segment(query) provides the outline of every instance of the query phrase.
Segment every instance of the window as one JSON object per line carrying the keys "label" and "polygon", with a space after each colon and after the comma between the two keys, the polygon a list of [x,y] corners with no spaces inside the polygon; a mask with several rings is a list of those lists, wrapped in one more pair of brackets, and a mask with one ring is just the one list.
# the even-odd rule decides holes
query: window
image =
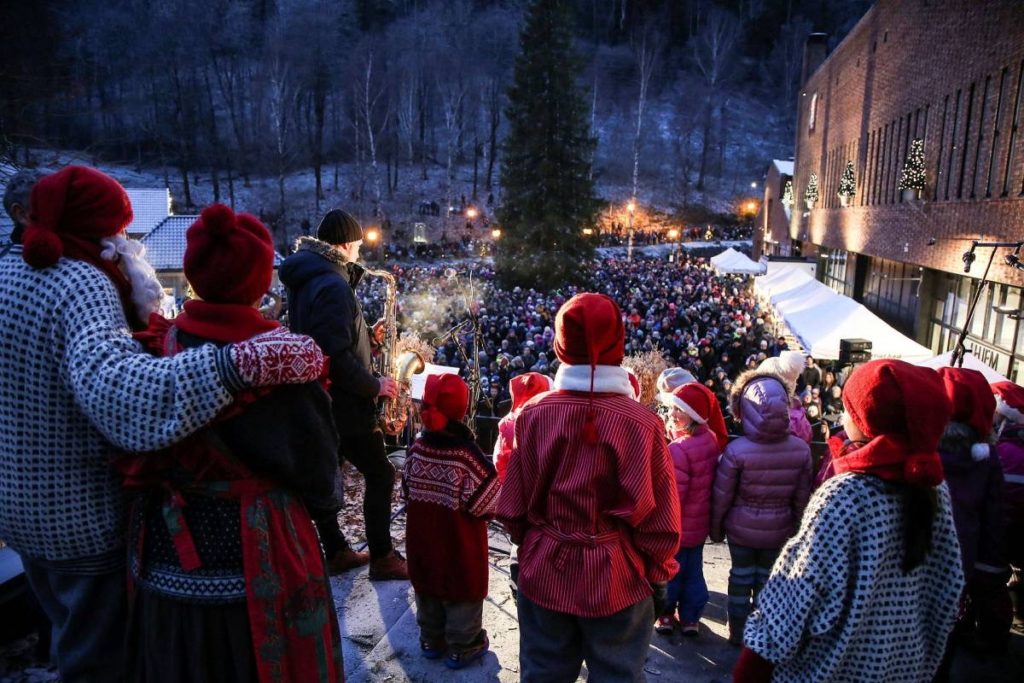
{"label": "window", "polygon": [[818,93],[814,93],[811,98],[808,122],[808,131],[813,133],[816,123],[816,116],[818,100]]}

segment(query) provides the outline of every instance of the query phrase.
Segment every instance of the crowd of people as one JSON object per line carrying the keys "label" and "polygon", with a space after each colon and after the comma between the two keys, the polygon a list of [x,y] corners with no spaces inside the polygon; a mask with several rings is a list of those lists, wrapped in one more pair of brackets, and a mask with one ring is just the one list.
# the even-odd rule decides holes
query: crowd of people
{"label": "crowd of people", "polygon": [[[386,339],[380,283],[363,284],[362,227],[342,209],[331,210],[281,267],[290,330],[260,312],[275,261],[270,232],[256,218],[221,205],[208,206],[187,232],[183,269],[195,294],[171,320],[160,314],[162,290],[139,245],[123,233],[133,215],[124,188],[96,169],[76,166],[9,185],[3,204],[18,226],[0,260],[0,537],[21,555],[31,589],[52,625],[54,661],[65,681],[342,681],[344,668],[331,576],[367,565],[370,580],[412,582],[423,656],[458,670],[485,656],[490,644],[482,609],[489,587],[487,520],[500,522],[517,549],[513,573],[522,681],[575,681],[585,664],[592,680],[639,681],[655,632],[699,637],[708,594],[702,554],[706,541],[727,542],[731,560],[728,590],[729,641],[740,648],[734,681],[948,680],[953,649],[963,642],[995,655],[1006,648],[1013,614],[1010,566],[1021,567],[1020,531],[1024,526],[1024,389],[1008,382],[990,386],[979,372],[878,360],[835,373],[789,347],[767,309],[737,279],[715,276],[703,261],[596,261],[590,284],[550,292],[501,288],[483,262],[454,268],[396,267],[403,327],[433,341],[436,362],[462,371],[428,376],[402,478],[410,532],[405,557],[391,541],[390,512],[396,473],[386,456],[377,404],[402,400],[398,381],[372,372],[372,359]],[[338,526],[344,460],[367,478],[363,507],[369,552],[354,551]],[[491,453],[466,421],[478,366],[486,405],[510,398]],[[660,413],[643,404],[640,379],[623,365],[627,354],[654,351],[667,360],[655,386]],[[811,458],[812,424],[831,411],[840,417],[820,466]]]}

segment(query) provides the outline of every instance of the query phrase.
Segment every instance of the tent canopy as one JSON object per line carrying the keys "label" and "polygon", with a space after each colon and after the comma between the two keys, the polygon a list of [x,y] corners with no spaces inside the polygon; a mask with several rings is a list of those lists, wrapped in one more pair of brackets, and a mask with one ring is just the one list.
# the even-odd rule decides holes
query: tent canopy
{"label": "tent canopy", "polygon": [[710,261],[717,271],[724,274],[762,274],[767,270],[765,265],[754,261],[742,253],[730,247],[716,256],[710,258]]}
{"label": "tent canopy", "polygon": [[[1007,378],[1000,374],[991,367],[979,360],[970,352],[966,352],[963,359],[962,368],[976,370],[980,372],[984,375],[987,382],[991,384],[1002,381],[1008,381]],[[915,364],[936,369],[943,367],[952,367],[952,360],[953,350]]]}
{"label": "tent canopy", "polygon": [[898,358],[912,362],[923,361],[932,357],[932,351],[908,338],[890,326],[862,305],[845,296],[838,294],[796,265],[779,264],[770,275],[754,280],[755,290],[773,306],[812,357],[822,359],[839,359],[840,340],[855,338],[868,339],[873,343],[872,354],[874,358]]}

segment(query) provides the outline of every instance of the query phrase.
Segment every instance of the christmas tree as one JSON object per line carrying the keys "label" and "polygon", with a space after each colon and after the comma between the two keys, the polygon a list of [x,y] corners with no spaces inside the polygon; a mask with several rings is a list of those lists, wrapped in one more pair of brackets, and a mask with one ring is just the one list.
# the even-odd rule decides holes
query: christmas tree
{"label": "christmas tree", "polygon": [[853,197],[855,193],[854,167],[852,161],[848,161],[841,177],[837,194],[841,197]]}
{"label": "christmas tree", "polygon": [[786,182],[783,195],[781,202],[786,208],[791,207],[794,203],[794,199],[793,186],[792,179]]}
{"label": "christmas tree", "polygon": [[926,177],[923,144],[923,139],[914,139],[911,144],[907,159],[902,169],[898,184],[898,190],[924,190]]}
{"label": "christmas tree", "polygon": [[577,81],[581,63],[572,51],[571,9],[567,0],[534,0],[529,8],[520,40],[521,51],[515,62],[514,81],[508,92],[509,104],[505,112],[510,126],[503,147],[500,176],[504,201],[497,214],[503,232],[496,254],[496,272],[505,285],[550,286],[581,279],[580,264],[591,256],[594,248],[583,236],[583,230],[593,228],[599,207],[591,177],[591,159],[597,141],[590,135],[587,105]]}
{"label": "christmas tree", "polygon": [[815,203],[819,199],[818,178],[815,173],[811,173],[809,179],[807,187],[805,191],[805,200],[808,205]]}

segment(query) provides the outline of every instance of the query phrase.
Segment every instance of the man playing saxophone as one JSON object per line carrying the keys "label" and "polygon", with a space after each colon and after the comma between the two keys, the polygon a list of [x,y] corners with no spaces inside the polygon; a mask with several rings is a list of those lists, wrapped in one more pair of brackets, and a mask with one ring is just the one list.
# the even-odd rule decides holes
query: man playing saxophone
{"label": "man playing saxophone", "polygon": [[[395,400],[399,394],[398,382],[389,377],[375,377],[371,369],[371,332],[364,319],[355,290],[366,270],[356,263],[363,237],[361,226],[351,215],[340,209],[333,209],[324,216],[317,229],[316,237],[299,238],[296,252],[284,260],[279,272],[280,279],[287,289],[291,330],[310,335],[330,358],[331,393],[335,420],[340,437],[339,462],[350,461],[365,478],[364,517],[369,553],[355,551],[350,547],[339,526],[336,514],[314,520],[322,541],[331,573],[338,573],[370,563],[370,579],[375,580],[408,579],[406,561],[393,547],[390,530],[391,503],[396,471],[387,459],[383,433],[378,427],[376,401],[379,396]],[[384,334],[379,322],[372,330],[378,344]]]}

